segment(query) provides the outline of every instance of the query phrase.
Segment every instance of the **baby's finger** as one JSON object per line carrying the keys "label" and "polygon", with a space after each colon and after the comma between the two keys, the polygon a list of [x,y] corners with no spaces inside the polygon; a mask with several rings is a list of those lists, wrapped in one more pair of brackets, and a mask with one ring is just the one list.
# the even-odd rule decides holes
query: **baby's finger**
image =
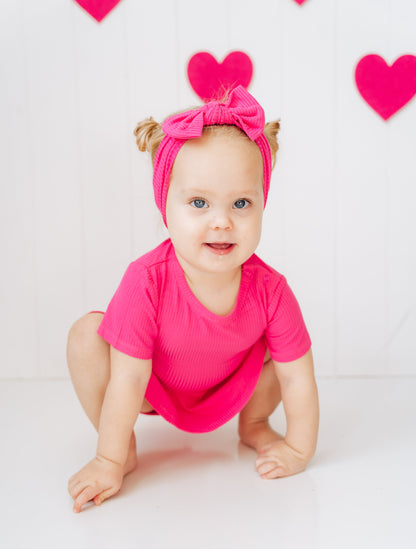
{"label": "baby's finger", "polygon": [[79,475],[77,474],[78,475],[73,475],[68,481],[68,488],[69,490],[73,490],[76,485],[79,484]]}
{"label": "baby's finger", "polygon": [[267,461],[257,466],[257,470],[260,475],[264,475],[270,472],[280,465],[275,462],[277,461]]}
{"label": "baby's finger", "polygon": [[277,456],[272,454],[267,454],[265,455],[260,457],[256,459],[255,464],[257,468],[262,465],[266,463],[279,463],[279,460]]}
{"label": "baby's finger", "polygon": [[82,490],[77,496],[74,502],[73,511],[78,514],[81,510],[83,505],[85,504],[89,501],[93,500],[96,495],[97,497],[97,489],[92,487],[93,486],[88,486]]}
{"label": "baby's finger", "polygon": [[80,491],[81,481],[75,480],[70,479],[70,480],[68,483],[68,491],[71,496],[75,499],[75,498],[78,494]]}
{"label": "baby's finger", "polygon": [[261,474],[261,478],[264,479],[274,479],[284,477],[288,474],[281,466],[277,466],[265,473]]}
{"label": "baby's finger", "polygon": [[94,501],[95,505],[101,505],[104,501],[112,496],[118,492],[118,488],[111,488],[102,492],[98,495],[94,497]]}

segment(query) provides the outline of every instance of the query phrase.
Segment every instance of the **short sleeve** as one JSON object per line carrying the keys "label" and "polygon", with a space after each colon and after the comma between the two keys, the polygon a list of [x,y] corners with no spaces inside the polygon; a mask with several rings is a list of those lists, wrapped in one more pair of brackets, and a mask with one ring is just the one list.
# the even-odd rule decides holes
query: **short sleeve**
{"label": "short sleeve", "polygon": [[266,338],[270,356],[277,362],[290,362],[302,357],[311,348],[311,341],[298,303],[285,278],[281,277],[279,284],[272,291],[272,295],[269,296],[268,321],[268,325],[266,331]]}
{"label": "short sleeve", "polygon": [[127,270],[120,284],[109,305],[97,332],[101,337],[118,350],[132,357],[147,360],[153,358],[154,343],[157,336],[157,293],[155,285],[146,267],[132,263]]}

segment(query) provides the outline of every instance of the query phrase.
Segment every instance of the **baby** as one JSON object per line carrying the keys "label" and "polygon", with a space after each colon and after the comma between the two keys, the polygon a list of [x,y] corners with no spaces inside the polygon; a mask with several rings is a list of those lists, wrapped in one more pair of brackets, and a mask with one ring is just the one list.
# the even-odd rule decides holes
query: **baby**
{"label": "baby", "polygon": [[[239,413],[239,435],[242,441],[257,451],[256,469],[262,478],[272,479],[302,472],[315,452],[319,420],[318,401],[310,339],[297,302],[284,277],[254,255],[261,236],[263,210],[266,203],[277,148],[278,122],[265,124],[263,109],[242,86],[237,86],[225,102],[213,101],[199,108],[169,117],[161,126],[151,118],[139,124],[135,132],[139,149],[151,153],[154,166],[153,183],[156,203],[171,237],[155,249],[130,264],[105,313],[89,313],[77,321],[70,330],[67,349],[69,370],[79,400],[98,433],[97,455],[69,480],[69,492],[74,500],[74,512],[80,512],[83,505],[92,500],[97,506],[120,490],[124,476],[136,468],[137,460],[134,426],[140,412],[158,414],[180,429],[199,433],[215,430]],[[271,429],[268,419],[281,401],[284,407],[287,428],[285,438]]]}

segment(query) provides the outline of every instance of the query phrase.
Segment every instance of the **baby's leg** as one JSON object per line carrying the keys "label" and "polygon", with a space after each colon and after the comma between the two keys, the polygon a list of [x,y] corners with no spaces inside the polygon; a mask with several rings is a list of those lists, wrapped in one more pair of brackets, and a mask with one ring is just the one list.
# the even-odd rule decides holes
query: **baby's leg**
{"label": "baby's leg", "polygon": [[[75,391],[85,412],[97,431],[99,426],[101,411],[106,390],[110,377],[110,345],[96,333],[103,316],[103,313],[90,313],[80,318],[72,327],[68,335],[67,356],[68,365]],[[135,435],[133,431],[131,439],[128,456],[125,466],[125,474],[133,470],[137,463]],[[146,400],[141,411],[147,412],[152,409]]]}
{"label": "baby's leg", "polygon": [[262,371],[258,383],[254,392],[247,404],[240,413],[239,420],[239,434],[241,441],[253,448],[259,453],[262,448],[279,440],[284,438],[272,429],[269,424],[269,417],[277,407],[281,400],[280,385],[276,376],[273,363],[267,350]]}

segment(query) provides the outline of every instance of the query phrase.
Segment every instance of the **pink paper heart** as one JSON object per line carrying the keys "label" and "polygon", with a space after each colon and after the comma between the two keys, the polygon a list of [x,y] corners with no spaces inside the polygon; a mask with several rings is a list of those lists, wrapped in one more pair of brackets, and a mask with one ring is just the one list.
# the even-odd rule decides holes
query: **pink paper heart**
{"label": "pink paper heart", "polygon": [[294,0],[297,4],[301,5],[307,0]]}
{"label": "pink paper heart", "polygon": [[383,58],[377,55],[367,55],[361,59],[357,65],[355,72],[355,78],[357,87],[361,95],[364,99],[384,120],[388,119],[411,100],[416,92],[416,57],[412,55],[405,55],[397,59],[392,66],[388,65]]}
{"label": "pink paper heart", "polygon": [[80,6],[99,22],[122,0],[75,0]]}
{"label": "pink paper heart", "polygon": [[249,56],[241,51],[234,51],[227,55],[222,63],[218,63],[216,59],[208,52],[200,52],[192,56],[188,64],[187,72],[190,83],[197,95],[205,102],[207,102],[212,99],[219,99],[227,89],[231,89],[240,84],[247,88],[251,80],[253,72],[253,65]]}

